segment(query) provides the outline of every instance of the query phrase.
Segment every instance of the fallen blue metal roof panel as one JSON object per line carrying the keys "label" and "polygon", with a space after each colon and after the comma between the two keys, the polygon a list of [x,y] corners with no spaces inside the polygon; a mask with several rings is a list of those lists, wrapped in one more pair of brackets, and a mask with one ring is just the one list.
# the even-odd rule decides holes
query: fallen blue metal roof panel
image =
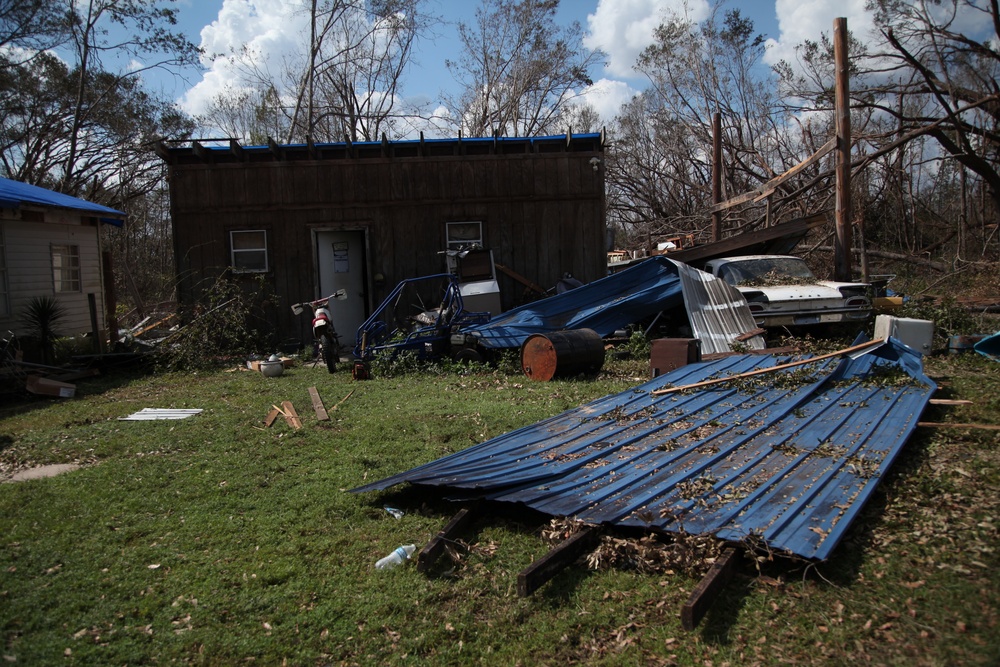
{"label": "fallen blue metal roof panel", "polygon": [[[734,337],[757,328],[744,298],[738,291],[711,275],[658,255],[618,273],[568,291],[505,312],[480,325],[466,327],[463,331],[477,337],[483,346],[490,348],[519,348],[530,335],[585,328],[592,329],[604,338],[617,330],[665,311],[682,306],[686,308],[694,336],[702,340],[702,353],[727,352]],[[756,336],[746,343],[757,350],[764,347],[763,338]]]}
{"label": "fallen blue metal roof panel", "polygon": [[404,482],[450,488],[499,501],[521,503],[554,516],[570,516],[591,523],[710,535],[729,541],[760,540],[773,549],[819,560],[829,556],[909,437],[936,386],[923,373],[919,355],[891,338],[885,345],[855,358],[817,360],[805,365],[675,393],[655,394],[657,390],[761,370],[789,362],[793,358],[770,355],[742,355],[686,366],[620,394],[609,396],[400,474],[354,489],[358,492],[382,489]]}

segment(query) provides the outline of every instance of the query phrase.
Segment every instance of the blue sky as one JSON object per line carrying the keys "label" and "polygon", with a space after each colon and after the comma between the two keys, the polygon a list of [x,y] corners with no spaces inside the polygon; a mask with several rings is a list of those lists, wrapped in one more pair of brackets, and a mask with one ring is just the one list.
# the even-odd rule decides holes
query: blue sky
{"label": "blue sky", "polygon": [[[562,0],[558,21],[579,21],[587,34],[587,45],[607,52],[608,64],[593,77],[596,85],[582,93],[607,121],[612,117],[620,104],[643,87],[643,79],[629,70],[665,12],[687,10],[696,21],[708,14],[708,0]],[[223,54],[248,43],[269,54],[269,62],[277,63],[302,36],[301,12],[296,20],[291,11],[308,0],[177,0],[181,31],[212,53]],[[729,0],[725,8],[737,8],[754,21],[757,31],[770,38],[768,60],[794,57],[794,46],[806,38],[818,39],[821,32],[831,33],[833,18],[847,15],[851,29],[856,33],[870,23],[864,10],[865,0]],[[423,98],[433,104],[440,103],[441,91],[453,84],[444,60],[458,56],[455,23],[472,19],[479,0],[429,0],[430,11],[446,19],[433,42],[420,45],[417,65],[409,74],[404,94]],[[173,79],[163,82],[166,92],[176,98],[187,112],[196,114],[203,110],[209,98],[237,78],[225,57],[204,60],[205,70],[187,72],[184,81]]]}

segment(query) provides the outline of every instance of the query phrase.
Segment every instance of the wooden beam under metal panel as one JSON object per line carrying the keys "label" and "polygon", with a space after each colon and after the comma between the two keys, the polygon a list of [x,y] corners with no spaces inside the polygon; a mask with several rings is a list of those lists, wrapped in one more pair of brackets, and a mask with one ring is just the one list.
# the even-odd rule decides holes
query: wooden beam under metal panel
{"label": "wooden beam under metal panel", "polygon": [[425,158],[426,152],[425,140],[423,131],[420,131],[419,136],[420,155]]}
{"label": "wooden beam under metal panel", "polygon": [[503,273],[535,292],[541,295],[546,295],[546,289],[531,281],[515,271],[499,263],[494,263],[494,266]]}
{"label": "wooden beam under metal panel", "polygon": [[235,139],[230,139],[229,143],[230,147],[230,151],[238,161],[247,161],[246,153],[243,148],[241,144]]}
{"label": "wooden beam under metal panel", "polygon": [[561,543],[540,559],[536,561],[518,574],[517,585],[519,597],[527,597],[551,579],[560,571],[576,560],[579,556],[596,542],[601,532],[598,526],[587,526]]}
{"label": "wooden beam under metal panel", "polygon": [[738,551],[734,548],[727,548],[715,562],[709,571],[696,587],[681,611],[682,628],[689,631],[693,630],[704,616],[711,605],[718,596],[727,581],[731,579],[739,558]]}
{"label": "wooden beam under metal panel", "polygon": [[273,155],[274,160],[279,161],[283,160],[283,153],[282,149],[273,138],[269,137],[267,139],[267,143]]}
{"label": "wooden beam under metal panel", "polygon": [[192,148],[195,155],[204,162],[208,163],[212,162],[211,152],[201,143],[197,141],[192,141]]}
{"label": "wooden beam under metal panel", "polygon": [[153,143],[153,149],[157,156],[169,164],[173,164],[173,159],[171,154],[165,143],[161,140]]}
{"label": "wooden beam under metal panel", "polygon": [[424,572],[429,570],[440,556],[444,549],[445,543],[454,540],[478,515],[477,507],[461,509],[451,520],[420,552],[417,559],[417,571]]}
{"label": "wooden beam under metal panel", "polygon": [[345,133],[344,137],[347,155],[350,157],[354,157],[355,155],[353,145],[350,136]]}
{"label": "wooden beam under metal panel", "polygon": [[382,133],[381,139],[382,157],[391,157],[391,151],[390,144],[385,133]]}

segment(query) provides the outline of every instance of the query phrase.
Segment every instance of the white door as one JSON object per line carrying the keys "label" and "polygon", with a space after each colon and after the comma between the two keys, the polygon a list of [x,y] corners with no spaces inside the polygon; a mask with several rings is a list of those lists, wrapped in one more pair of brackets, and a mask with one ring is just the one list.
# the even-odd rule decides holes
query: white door
{"label": "white door", "polygon": [[319,269],[320,298],[328,296],[341,289],[346,289],[346,300],[330,300],[330,315],[343,347],[354,348],[356,331],[366,318],[366,284],[364,231],[316,232],[317,256],[317,265]]}

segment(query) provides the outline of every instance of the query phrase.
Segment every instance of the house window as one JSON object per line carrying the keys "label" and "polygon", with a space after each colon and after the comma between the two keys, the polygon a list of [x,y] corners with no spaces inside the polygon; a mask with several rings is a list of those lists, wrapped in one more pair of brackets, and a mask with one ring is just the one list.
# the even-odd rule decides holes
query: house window
{"label": "house window", "polygon": [[55,293],[66,292],[81,292],[81,272],[79,246],[75,245],[54,245],[50,245],[54,289]]}
{"label": "house window", "polygon": [[474,245],[483,246],[482,229],[482,222],[457,222],[447,223],[446,228],[447,240],[447,248],[453,250]]}
{"label": "house window", "polygon": [[268,272],[267,234],[265,230],[249,230],[245,231],[230,231],[231,251],[231,266],[238,272]]}

